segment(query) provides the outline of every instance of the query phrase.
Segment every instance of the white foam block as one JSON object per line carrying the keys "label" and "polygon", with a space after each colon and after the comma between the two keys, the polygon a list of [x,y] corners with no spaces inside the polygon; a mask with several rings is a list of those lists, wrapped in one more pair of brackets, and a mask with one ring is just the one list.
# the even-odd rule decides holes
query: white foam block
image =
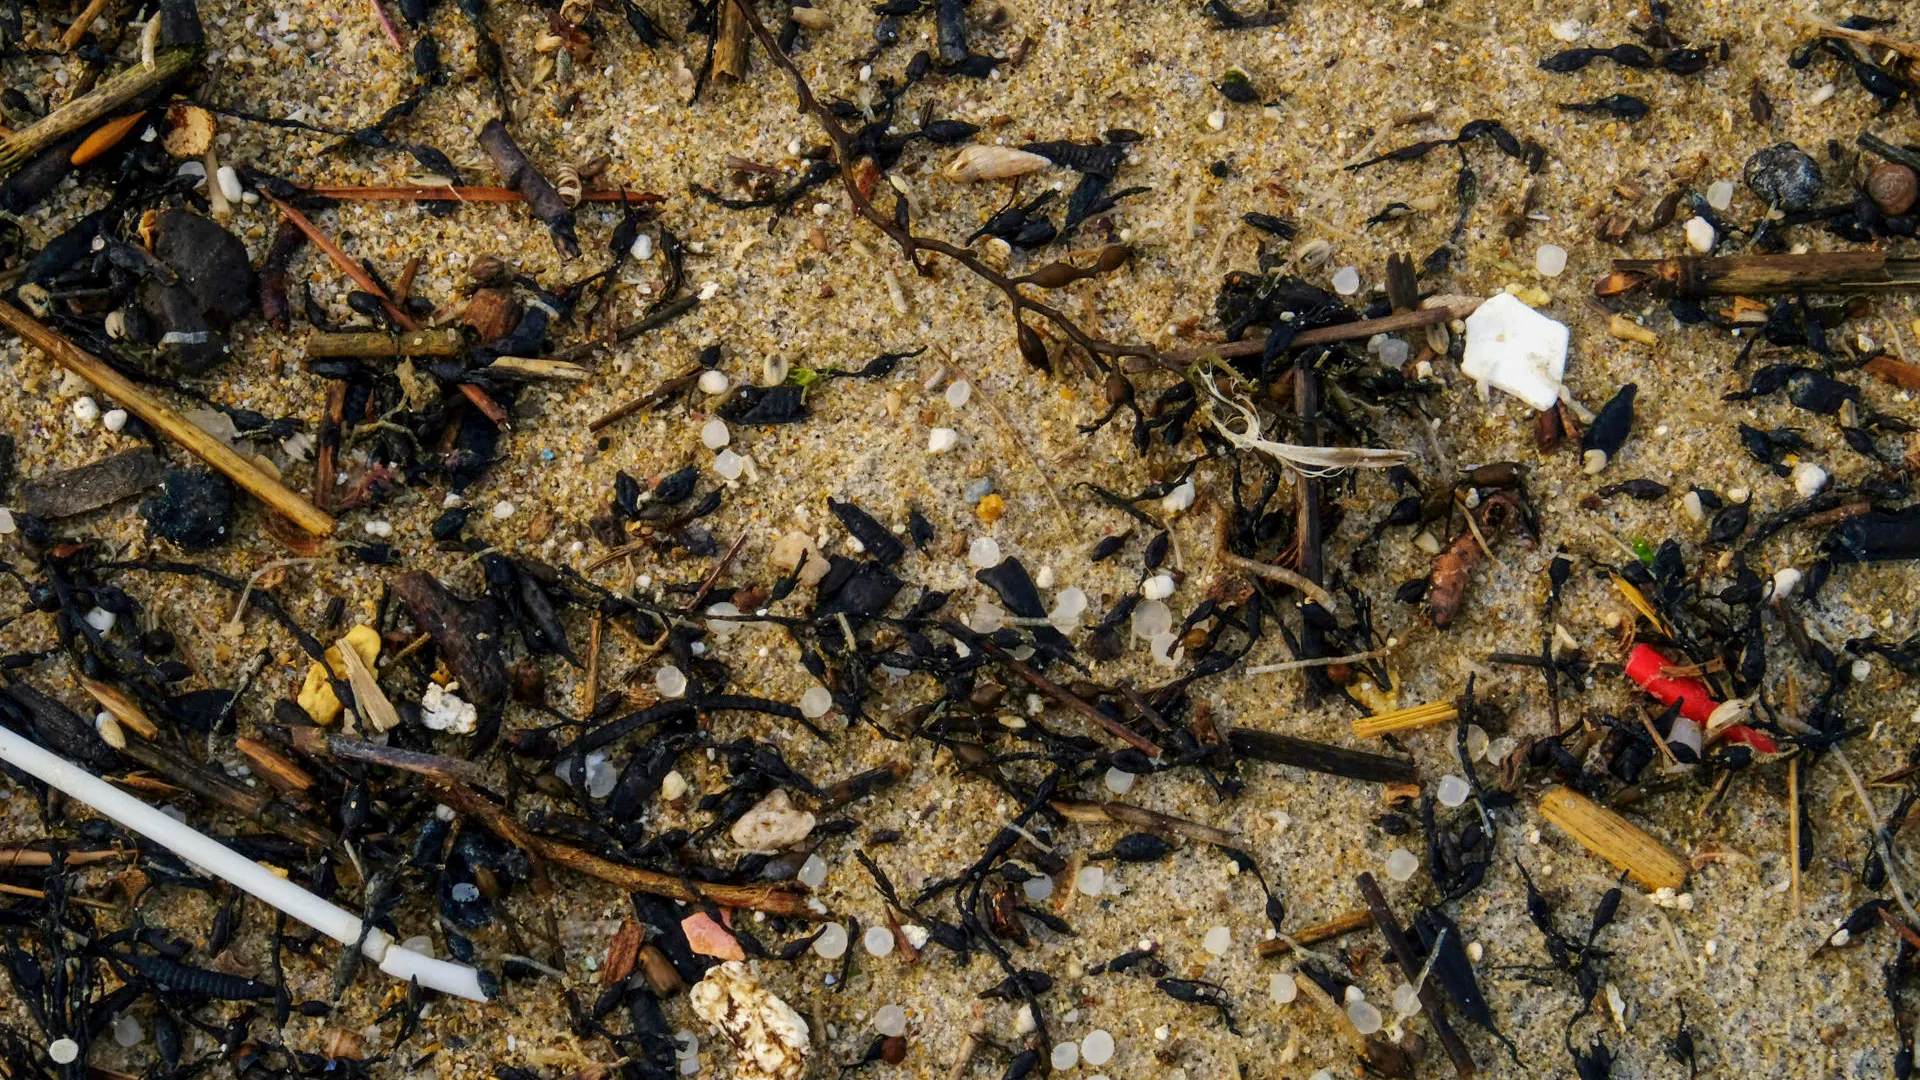
{"label": "white foam block", "polygon": [[1538,411],[1554,407],[1561,390],[1570,333],[1566,326],[1536,311],[1508,292],[1486,300],[1466,321],[1466,340],[1461,370],[1484,388],[1489,385],[1520,399]]}

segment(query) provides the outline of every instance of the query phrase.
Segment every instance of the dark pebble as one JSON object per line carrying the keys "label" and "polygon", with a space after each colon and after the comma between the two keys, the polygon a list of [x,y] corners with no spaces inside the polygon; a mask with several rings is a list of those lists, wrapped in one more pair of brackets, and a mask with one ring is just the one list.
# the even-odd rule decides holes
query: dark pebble
{"label": "dark pebble", "polygon": [[173,469],[168,471],[156,490],[142,502],[140,509],[153,534],[187,550],[204,550],[220,544],[230,536],[235,509],[234,489],[226,477],[204,470]]}
{"label": "dark pebble", "polygon": [[1763,202],[1789,212],[1805,210],[1813,205],[1822,185],[1820,173],[1815,161],[1790,142],[1782,142],[1756,152],[1746,163],[1743,175],[1745,183]]}

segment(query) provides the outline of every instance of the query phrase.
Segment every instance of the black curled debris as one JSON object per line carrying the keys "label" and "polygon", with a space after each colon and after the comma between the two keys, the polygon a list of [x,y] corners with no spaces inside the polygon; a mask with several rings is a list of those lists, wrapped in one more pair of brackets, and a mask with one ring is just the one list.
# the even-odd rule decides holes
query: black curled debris
{"label": "black curled debris", "polygon": [[156,489],[140,504],[140,511],[153,535],[188,551],[207,550],[231,539],[236,510],[234,486],[222,475],[203,469],[172,469],[160,480]]}

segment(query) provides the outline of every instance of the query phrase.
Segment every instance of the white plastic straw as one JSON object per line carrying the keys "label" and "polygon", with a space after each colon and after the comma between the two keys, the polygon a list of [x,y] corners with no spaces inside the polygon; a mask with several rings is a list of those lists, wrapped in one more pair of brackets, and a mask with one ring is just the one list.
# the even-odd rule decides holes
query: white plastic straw
{"label": "white plastic straw", "polygon": [[[360,941],[362,920],[119,789],[4,727],[0,727],[0,758],[177,854],[184,860],[219,877],[299,921],[346,945]],[[423,987],[475,1001],[486,1002],[476,969],[426,956],[400,946],[378,928],[369,928],[362,952],[390,976],[404,980],[418,979]]]}

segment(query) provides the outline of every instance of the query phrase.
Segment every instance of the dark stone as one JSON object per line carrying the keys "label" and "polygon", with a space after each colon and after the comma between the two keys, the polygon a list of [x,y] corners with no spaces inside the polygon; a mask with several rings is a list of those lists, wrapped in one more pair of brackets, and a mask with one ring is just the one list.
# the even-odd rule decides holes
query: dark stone
{"label": "dark stone", "polygon": [[1743,175],[1745,183],[1763,202],[1789,212],[1803,211],[1812,207],[1823,184],[1817,163],[1791,142],[1782,142],[1756,152],[1746,163]]}
{"label": "dark stone", "polygon": [[234,487],[224,476],[207,470],[174,469],[168,471],[155,492],[142,502],[140,510],[153,534],[187,550],[206,550],[229,539],[236,506]]}

